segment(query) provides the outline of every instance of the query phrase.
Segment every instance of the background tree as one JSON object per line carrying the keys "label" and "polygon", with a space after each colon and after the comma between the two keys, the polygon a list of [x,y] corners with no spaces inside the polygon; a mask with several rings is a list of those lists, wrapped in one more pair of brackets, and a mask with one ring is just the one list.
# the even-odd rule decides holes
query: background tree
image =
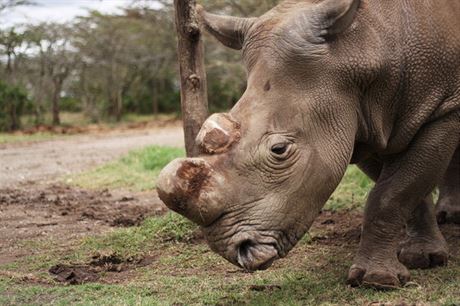
{"label": "background tree", "polygon": [[26,5],[30,5],[34,3],[33,2],[29,0],[0,0],[0,13],[8,9],[18,6]]}
{"label": "background tree", "polygon": [[[10,111],[8,117],[16,123],[3,125],[0,129],[19,127],[21,115],[28,115],[37,124],[51,123],[60,124],[60,111],[82,112],[90,121],[119,120],[127,113],[145,114],[174,113],[180,112],[179,82],[173,5],[171,0],[156,1],[163,5],[152,10],[148,0],[135,1],[133,6],[116,15],[101,14],[95,11],[64,24],[46,23],[19,26],[15,28],[0,28],[0,78],[7,88],[16,88],[26,96],[27,100],[20,108],[8,108],[22,110],[14,115]],[[208,79],[208,89],[209,105],[212,112],[228,109],[238,100],[246,86],[246,72],[242,65],[240,52],[225,48],[205,34],[205,56]],[[278,0],[202,0],[208,10],[218,13],[242,16],[257,16],[274,6]],[[31,1],[0,0],[0,8],[4,15],[13,4],[27,4]],[[7,103],[0,100],[1,106]]]}
{"label": "background tree", "polygon": [[16,31],[15,28],[10,28],[0,33],[0,56],[4,56],[3,66],[0,70],[0,76],[2,81],[0,99],[0,107],[3,111],[1,128],[5,130],[15,130],[21,127],[20,118],[22,114],[27,96],[21,77],[20,69],[25,56],[25,51],[23,47],[24,36]]}

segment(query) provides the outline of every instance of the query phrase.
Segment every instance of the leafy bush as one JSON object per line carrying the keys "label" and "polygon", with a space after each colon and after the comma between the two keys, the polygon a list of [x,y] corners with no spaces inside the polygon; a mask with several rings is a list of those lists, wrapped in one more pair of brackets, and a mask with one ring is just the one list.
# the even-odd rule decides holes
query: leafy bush
{"label": "leafy bush", "polygon": [[18,86],[13,86],[0,81],[0,131],[10,131],[19,129],[21,125],[20,117],[21,117],[28,103],[27,95],[24,89]]}

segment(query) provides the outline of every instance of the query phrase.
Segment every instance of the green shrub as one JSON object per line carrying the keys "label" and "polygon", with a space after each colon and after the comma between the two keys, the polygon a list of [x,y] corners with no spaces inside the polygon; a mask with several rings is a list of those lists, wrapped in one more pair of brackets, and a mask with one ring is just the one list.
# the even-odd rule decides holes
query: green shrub
{"label": "green shrub", "polygon": [[19,129],[21,127],[21,123],[20,119],[29,101],[26,93],[24,89],[18,86],[13,86],[0,81],[0,131],[10,131]]}

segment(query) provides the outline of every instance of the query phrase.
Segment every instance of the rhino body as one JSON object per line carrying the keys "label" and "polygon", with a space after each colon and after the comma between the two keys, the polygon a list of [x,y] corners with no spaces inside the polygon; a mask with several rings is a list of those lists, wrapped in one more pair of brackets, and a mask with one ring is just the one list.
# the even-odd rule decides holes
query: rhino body
{"label": "rhino body", "polygon": [[[408,268],[428,268],[446,264],[448,256],[447,245],[436,222],[460,222],[460,0],[322,0],[285,1],[258,18],[241,18],[215,15],[199,9],[204,27],[227,47],[241,50],[248,73],[247,90],[229,113],[212,115],[204,124],[197,139],[203,153],[198,157],[174,160],[162,171],[158,184],[159,195],[166,205],[202,226],[210,247],[231,262],[248,270],[265,269],[288,252],[307,231],[325,203],[339,183],[350,163],[356,164],[377,183],[367,199],[359,249],[348,274],[348,282],[352,285],[368,284],[378,287],[400,286],[409,280]],[[441,191],[436,211],[430,195],[437,185]],[[398,238],[402,227],[407,231],[407,239],[401,243]]]}

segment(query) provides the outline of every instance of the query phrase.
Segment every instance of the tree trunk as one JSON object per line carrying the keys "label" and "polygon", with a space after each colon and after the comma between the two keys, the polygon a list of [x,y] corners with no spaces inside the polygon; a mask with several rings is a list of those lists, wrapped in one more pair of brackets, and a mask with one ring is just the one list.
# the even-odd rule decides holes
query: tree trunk
{"label": "tree trunk", "polygon": [[159,98],[160,90],[158,90],[159,82],[160,81],[153,81],[152,84],[153,91],[152,94],[153,95],[152,102],[152,107],[153,115],[157,115],[159,111]]}
{"label": "tree trunk", "polygon": [[54,90],[52,100],[52,113],[53,117],[52,124],[55,125],[60,125],[60,113],[59,102],[60,98],[61,86],[60,82],[55,82],[54,86]]}
{"label": "tree trunk", "polygon": [[35,124],[38,125],[42,124],[44,122],[43,117],[43,109],[44,89],[44,85],[43,78],[44,80],[44,75],[40,75],[40,80],[37,87],[38,87],[35,93],[34,101],[35,103]]}
{"label": "tree trunk", "polygon": [[17,102],[15,98],[13,98],[10,115],[11,117],[11,123],[10,130],[13,131],[18,130],[20,126],[17,114],[17,110],[16,106]]}
{"label": "tree trunk", "polygon": [[119,122],[121,121],[122,115],[123,100],[123,96],[122,89],[120,89],[117,91],[116,102],[116,112],[115,117],[116,115],[116,121]]}
{"label": "tree trunk", "polygon": [[187,156],[195,156],[199,154],[199,149],[195,143],[195,139],[201,127],[208,115],[207,84],[204,63],[204,49],[201,37],[201,32],[197,18],[196,7],[196,0],[174,0],[175,12],[176,29],[178,36],[178,55],[180,67],[181,83],[181,107]]}

